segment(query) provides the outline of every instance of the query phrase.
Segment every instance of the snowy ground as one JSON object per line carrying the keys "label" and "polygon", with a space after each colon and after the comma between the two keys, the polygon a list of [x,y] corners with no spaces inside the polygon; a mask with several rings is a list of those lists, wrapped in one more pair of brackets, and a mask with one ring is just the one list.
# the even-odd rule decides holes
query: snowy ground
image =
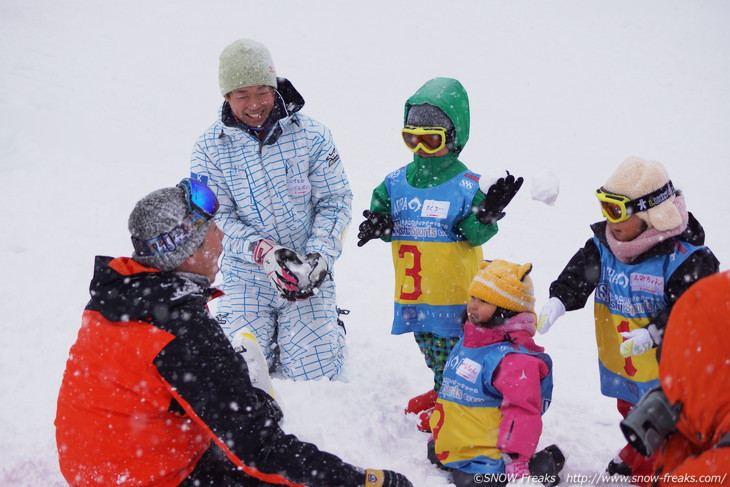
{"label": "snowy ground", "polygon": [[[56,397],[68,350],[76,336],[95,254],[129,255],[126,221],[134,202],[149,191],[174,184],[188,173],[189,152],[196,137],[213,121],[220,99],[217,83],[217,55],[223,47],[238,37],[251,37],[270,46],[279,74],[290,78],[306,99],[305,111],[332,128],[355,193],[355,220],[336,268],[341,306],[353,311],[347,319],[349,356],[341,381],[300,383],[274,381],[288,414],[285,428],[357,465],[402,471],[419,487],[448,486],[448,480],[425,460],[425,438],[401,412],[407,399],[428,389],[431,379],[411,336],[390,336],[392,273],[389,246],[376,241],[357,249],[356,227],[373,189],[387,173],[410,160],[399,138],[404,100],[425,81],[438,75],[460,79],[470,94],[473,132],[461,159],[473,170],[489,176],[508,169],[529,181],[509,208],[498,235],[484,247],[486,257],[533,263],[538,307],[547,299],[548,285],[576,249],[589,237],[588,224],[600,218],[593,192],[625,157],[636,155],[663,161],[707,231],[708,241],[726,269],[730,260],[728,180],[730,112],[730,5],[720,0],[688,1],[573,0],[508,2],[504,0],[334,2],[327,0],[260,2],[239,0],[124,2],[3,0],[0,6],[0,175],[4,185],[0,197],[5,216],[0,248],[2,287],[0,342],[0,486],[63,486],[55,453],[53,421]],[[547,336],[537,338],[554,357],[556,385],[553,404],[546,416],[542,445],[558,443],[568,455],[567,473],[591,475],[602,470],[622,444],[614,402],[599,395],[590,309],[567,314]],[[531,199],[530,184],[537,184],[537,195],[559,183],[560,195],[553,206]]]}

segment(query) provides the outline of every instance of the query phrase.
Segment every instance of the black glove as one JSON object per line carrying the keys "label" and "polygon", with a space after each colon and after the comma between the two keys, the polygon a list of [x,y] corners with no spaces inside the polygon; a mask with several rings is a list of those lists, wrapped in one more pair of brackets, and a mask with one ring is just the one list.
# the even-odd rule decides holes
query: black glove
{"label": "black glove", "polygon": [[565,465],[565,456],[558,446],[553,444],[534,454],[530,459],[528,465],[531,476],[540,478],[546,487],[555,487],[561,480],[558,475]]}
{"label": "black glove", "polygon": [[360,247],[372,239],[379,238],[385,236],[390,236],[392,231],[392,218],[391,214],[386,214],[374,212],[367,210],[363,210],[363,216],[367,219],[359,225],[359,231],[358,235],[359,240],[357,245]]}
{"label": "black glove", "polygon": [[366,477],[364,487],[413,487],[413,484],[402,474],[388,470],[381,470],[367,469],[365,473]]}
{"label": "black glove", "polygon": [[261,410],[265,410],[268,414],[268,418],[277,424],[280,423],[283,418],[283,413],[280,406],[278,404],[268,393],[254,386],[252,389],[256,398],[263,407]]}
{"label": "black glove", "polygon": [[479,222],[488,225],[493,224],[505,216],[504,209],[518,192],[524,181],[522,177],[516,178],[507,171],[507,177],[499,179],[490,187],[484,199],[477,208],[476,217]]}

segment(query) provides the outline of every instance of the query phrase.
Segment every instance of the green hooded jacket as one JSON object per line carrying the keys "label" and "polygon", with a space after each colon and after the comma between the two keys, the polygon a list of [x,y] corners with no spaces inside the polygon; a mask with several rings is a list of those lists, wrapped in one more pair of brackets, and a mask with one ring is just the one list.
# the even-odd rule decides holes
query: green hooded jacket
{"label": "green hooded jacket", "polygon": [[[449,180],[468,169],[458,158],[470,136],[470,115],[468,94],[459,81],[449,78],[434,78],[426,83],[406,101],[404,112],[404,126],[410,109],[412,105],[428,104],[438,107],[451,119],[455,129],[453,145],[448,154],[440,157],[422,157],[413,153],[413,161],[406,166],[406,181],[416,188],[427,188],[436,186]],[[477,221],[474,212],[458,223],[458,232],[473,246],[480,246],[497,233],[498,229],[497,224],[485,225]],[[390,196],[383,182],[374,190],[371,201],[371,211],[382,213],[391,213]],[[479,189],[475,196],[471,207],[476,208],[486,195]],[[390,241],[390,237],[382,237],[383,241]]]}

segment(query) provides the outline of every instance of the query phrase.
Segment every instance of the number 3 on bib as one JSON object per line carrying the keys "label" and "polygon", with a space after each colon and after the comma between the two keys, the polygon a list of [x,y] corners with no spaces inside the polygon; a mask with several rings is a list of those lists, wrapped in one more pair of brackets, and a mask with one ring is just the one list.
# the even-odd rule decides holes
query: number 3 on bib
{"label": "number 3 on bib", "polygon": [[[421,286],[422,278],[421,273],[422,269],[421,262],[421,253],[416,245],[404,244],[398,250],[398,257],[401,259],[406,259],[404,271],[405,276],[412,280],[412,292],[407,292],[404,290],[407,280],[404,279],[400,289],[400,295],[399,299],[409,301],[416,301],[423,294]],[[413,264],[408,267],[409,262]]]}

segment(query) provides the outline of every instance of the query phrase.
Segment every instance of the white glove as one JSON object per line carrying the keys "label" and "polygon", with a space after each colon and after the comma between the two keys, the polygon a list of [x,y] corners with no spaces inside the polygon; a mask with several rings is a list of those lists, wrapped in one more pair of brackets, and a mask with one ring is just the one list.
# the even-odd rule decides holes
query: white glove
{"label": "white glove", "polygon": [[620,346],[620,354],[625,358],[642,354],[655,346],[656,343],[650,332],[649,328],[654,325],[649,325],[649,327],[637,329],[629,332],[623,332],[619,333],[626,339]]}
{"label": "white glove", "polygon": [[262,265],[268,277],[285,300],[292,301],[298,299],[296,294],[299,290],[299,285],[300,277],[304,276],[308,276],[311,269],[311,265],[305,263],[303,258],[292,250],[278,245],[269,240],[264,239],[259,241],[253,253],[255,262]]}
{"label": "white glove", "polygon": [[551,297],[545,304],[542,309],[538,318],[537,329],[541,334],[545,334],[554,323],[558,319],[565,314],[565,306],[559,298],[555,297]]}

